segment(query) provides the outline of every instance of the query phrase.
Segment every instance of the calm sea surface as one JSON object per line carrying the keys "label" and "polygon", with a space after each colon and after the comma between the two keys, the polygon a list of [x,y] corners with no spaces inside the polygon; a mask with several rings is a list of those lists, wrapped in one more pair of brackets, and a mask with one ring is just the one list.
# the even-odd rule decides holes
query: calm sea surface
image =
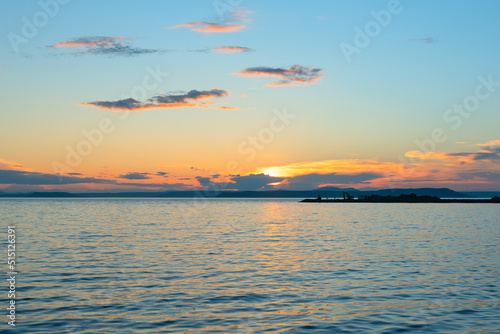
{"label": "calm sea surface", "polygon": [[[307,333],[500,333],[500,263],[499,248],[500,206],[489,204],[453,204],[299,203],[295,200],[225,200],[213,199],[196,202],[184,199],[1,199],[0,204],[2,262],[1,332],[32,333],[253,333],[276,332]],[[17,234],[16,328],[7,325],[7,225],[15,225]]]}

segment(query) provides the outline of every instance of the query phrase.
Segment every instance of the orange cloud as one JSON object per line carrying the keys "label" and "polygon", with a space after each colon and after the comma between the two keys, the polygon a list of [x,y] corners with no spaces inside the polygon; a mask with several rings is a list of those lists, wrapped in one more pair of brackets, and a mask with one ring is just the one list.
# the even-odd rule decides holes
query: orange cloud
{"label": "orange cloud", "polygon": [[125,112],[153,109],[166,108],[194,107],[198,105],[194,103],[182,102],[163,103],[149,104],[143,104],[133,99],[124,99],[126,100],[110,101],[97,101],[85,103],[80,103],[80,105],[85,106],[91,106],[96,107],[102,110],[118,111]]}
{"label": "orange cloud", "polygon": [[150,109],[189,107],[208,107],[206,102],[198,102],[198,101],[215,97],[229,96],[230,95],[229,91],[218,89],[213,89],[209,91],[204,91],[192,90],[185,94],[177,95],[159,95],[150,99],[145,103],[140,102],[132,98],[115,101],[98,101],[83,103],[80,105],[89,106],[93,106],[102,110],[106,110],[128,112]]}
{"label": "orange cloud", "polygon": [[361,159],[340,159],[338,160],[331,160],[311,162],[296,163],[283,166],[277,166],[257,168],[255,173],[264,173],[272,176],[289,177],[314,173],[323,174],[334,173],[345,174],[349,174],[365,172],[384,172],[390,170],[396,170],[399,165],[398,163],[387,162],[385,163],[370,159],[365,160]]}
{"label": "orange cloud", "polygon": [[249,14],[255,13],[253,11],[245,10],[238,10],[240,11],[235,11],[231,13],[226,15],[226,16],[231,17],[236,17],[240,18],[244,17],[248,17],[248,13]]}
{"label": "orange cloud", "polygon": [[223,33],[236,32],[246,28],[246,26],[232,23],[228,22],[222,24],[203,21],[199,21],[197,22],[193,22],[180,24],[167,28],[170,29],[175,29],[183,27],[192,28],[191,30],[194,31],[206,33]]}
{"label": "orange cloud", "polygon": [[218,109],[223,110],[240,110],[237,108],[233,107],[221,106],[223,107],[219,107]]}
{"label": "orange cloud", "polygon": [[48,47],[55,48],[61,48],[84,49],[80,52],[72,53],[73,54],[87,54],[117,56],[117,55],[126,56],[131,56],[145,54],[166,52],[165,50],[155,49],[145,49],[131,46],[126,42],[134,40],[133,38],[102,36],[96,36],[92,37],[84,37],[72,40],[65,41],[52,45],[48,45]]}
{"label": "orange cloud", "polygon": [[84,38],[80,38],[75,40],[70,40],[57,43],[58,44],[50,45],[49,47],[59,48],[63,47],[72,48],[98,47],[112,47],[116,45],[120,41],[133,40],[132,38],[118,37],[88,37]]}
{"label": "orange cloud", "polygon": [[214,48],[210,49],[214,52],[219,53],[223,53],[242,52],[248,52],[253,51],[252,49],[247,47],[233,46],[222,46]]}
{"label": "orange cloud", "polygon": [[474,146],[500,146],[500,140],[492,140],[486,143],[481,143],[473,145]]}
{"label": "orange cloud", "polygon": [[428,152],[424,153],[420,151],[407,151],[404,156],[408,158],[416,158],[422,160],[438,160],[442,161],[453,160],[461,159],[466,157],[468,156],[451,156],[447,153],[441,152]]}
{"label": "orange cloud", "polygon": [[[287,178],[278,187],[296,183],[300,180],[336,180],[351,179],[356,180],[355,175],[371,177],[356,184],[351,183],[352,186],[364,187],[368,186],[384,188],[391,187],[434,187],[438,186],[454,188],[458,185],[479,185],[483,187],[500,187],[500,172],[496,162],[499,158],[494,151],[476,152],[460,152],[454,153],[409,151],[401,158],[401,162],[387,162],[370,159],[342,159],[310,162],[296,163],[282,166],[260,167],[253,173],[263,173],[271,176]],[[339,186],[343,183],[322,182],[321,185]]]}
{"label": "orange cloud", "polygon": [[0,169],[7,170],[14,170],[31,171],[31,170],[26,168],[23,166],[19,164],[1,159],[0,160]]}

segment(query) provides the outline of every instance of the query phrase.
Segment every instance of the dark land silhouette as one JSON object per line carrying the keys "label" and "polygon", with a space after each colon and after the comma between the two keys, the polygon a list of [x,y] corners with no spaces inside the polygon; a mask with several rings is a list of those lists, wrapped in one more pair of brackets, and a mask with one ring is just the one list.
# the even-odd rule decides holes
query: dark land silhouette
{"label": "dark land silhouette", "polygon": [[209,188],[194,190],[170,191],[141,191],[136,192],[132,191],[116,192],[69,192],[57,191],[14,193],[0,192],[0,197],[38,197],[42,198],[57,197],[59,198],[64,197],[82,198],[95,197],[107,197],[128,198],[132,197],[143,198],[197,198],[201,197],[214,198],[316,198],[320,193],[323,198],[343,198],[343,193],[347,192],[352,196],[358,198],[361,196],[391,196],[396,197],[405,194],[415,194],[418,196],[434,196],[442,199],[449,198],[460,198],[464,199],[471,198],[490,198],[494,196],[500,196],[500,192],[479,192],[469,193],[459,192],[446,188],[421,188],[399,189],[388,189],[364,191],[351,188],[324,187],[310,190],[279,190],[241,191],[221,190]]}
{"label": "dark land silhouette", "polygon": [[320,195],[313,199],[305,199],[299,202],[308,203],[500,203],[500,197],[496,196],[490,199],[452,198],[441,198],[436,196],[422,195],[420,196],[414,193],[408,194],[401,194],[398,196],[386,195],[388,196],[383,196],[375,194],[373,195],[360,195],[356,198],[347,192],[343,192],[343,197],[331,199],[321,197]]}

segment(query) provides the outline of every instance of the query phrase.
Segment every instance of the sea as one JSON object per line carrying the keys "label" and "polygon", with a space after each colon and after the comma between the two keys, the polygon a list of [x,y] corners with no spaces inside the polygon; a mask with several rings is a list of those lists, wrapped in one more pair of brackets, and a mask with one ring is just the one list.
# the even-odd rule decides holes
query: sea
{"label": "sea", "polygon": [[[46,198],[0,199],[2,274],[0,333],[384,333],[500,333],[500,232],[500,205],[491,204],[395,203],[298,203],[299,199],[244,199]],[[15,238],[15,271],[8,267],[8,244]],[[15,298],[8,297],[12,287],[11,275],[14,279]],[[11,301],[15,302],[14,323],[12,317]]]}

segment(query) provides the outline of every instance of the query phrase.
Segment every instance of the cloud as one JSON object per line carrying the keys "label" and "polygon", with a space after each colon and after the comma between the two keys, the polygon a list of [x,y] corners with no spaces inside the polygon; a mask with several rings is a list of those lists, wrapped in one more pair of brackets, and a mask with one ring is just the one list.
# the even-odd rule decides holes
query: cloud
{"label": "cloud", "polygon": [[281,166],[261,167],[256,170],[257,173],[264,173],[269,175],[285,177],[294,177],[299,175],[314,174],[312,173],[325,174],[335,173],[342,174],[353,174],[369,172],[380,174],[389,171],[397,171],[399,164],[394,162],[383,162],[373,159],[338,159],[334,160],[329,160],[295,163]]}
{"label": "cloud", "polygon": [[0,159],[0,169],[15,170],[25,170],[27,169],[23,166],[19,164],[12,162],[7,161],[2,159]]}
{"label": "cloud", "polygon": [[168,177],[168,174],[170,173],[164,172],[157,172],[156,174],[157,176]]}
{"label": "cloud", "polygon": [[212,48],[211,50],[216,53],[223,53],[242,52],[250,52],[254,50],[252,49],[247,47],[235,46],[220,46],[218,47]]}
{"label": "cloud", "polygon": [[[423,153],[419,151],[410,151],[405,154],[405,157],[416,158],[423,160],[457,161],[463,163],[470,163],[474,161],[481,160],[489,161],[496,160],[500,160],[500,146],[485,146],[481,145],[474,145],[476,146],[480,146],[483,148],[478,152],[429,152]],[[492,143],[496,143],[493,140]]]}
{"label": "cloud", "polygon": [[202,187],[211,186],[209,185],[213,184],[209,177],[196,176],[195,178],[199,183]]}
{"label": "cloud", "polygon": [[500,172],[477,172],[473,173],[466,173],[460,174],[461,177],[468,178],[478,178],[484,181],[489,182],[497,182],[497,184],[500,180]]}
{"label": "cloud", "polygon": [[[287,179],[274,187],[282,189],[306,188],[307,185],[312,186],[337,185],[348,184],[353,187],[375,187],[379,188],[398,187],[448,187],[454,189],[498,189],[500,182],[479,177],[473,173],[482,172],[486,173],[499,172],[498,163],[500,156],[500,147],[490,147],[479,152],[426,152],[410,151],[406,153],[400,162],[386,162],[373,159],[340,159],[297,163],[280,166],[262,167],[257,169],[254,173],[262,173],[273,176],[283,177]],[[307,184],[301,184],[303,180]]]}
{"label": "cloud", "polygon": [[227,17],[234,17],[239,18],[248,17],[248,14],[251,14],[255,12],[248,10],[236,10],[230,13],[225,15]]}
{"label": "cloud", "polygon": [[151,177],[147,176],[150,174],[148,173],[144,173],[132,172],[124,175],[120,175],[119,178],[121,178],[131,180],[138,180],[151,179]]}
{"label": "cloud", "polygon": [[410,41],[414,42],[418,42],[426,44],[435,43],[438,41],[430,37],[426,37],[428,38],[420,38],[414,39],[410,39]]}
{"label": "cloud", "polygon": [[155,49],[146,49],[130,46],[129,43],[134,40],[133,38],[102,36],[94,36],[90,37],[86,37],[60,42],[53,45],[48,45],[48,47],[55,48],[66,48],[83,50],[82,51],[71,54],[76,55],[90,54],[94,55],[127,56],[132,56],[144,54],[158,53],[165,52],[165,50]]}
{"label": "cloud", "polygon": [[284,178],[271,176],[261,173],[261,174],[237,175],[227,178],[227,182],[214,182],[210,179],[216,177],[205,177],[199,176],[195,177],[201,186],[220,190],[238,190],[242,191],[259,190],[268,190],[273,189],[272,183],[276,183],[280,182],[284,180]]}
{"label": "cloud", "polygon": [[218,109],[223,110],[240,110],[237,108],[233,107],[221,106],[223,107],[219,107]]}
{"label": "cloud", "polygon": [[474,146],[500,146],[500,140],[492,140],[486,143],[481,143],[473,145]]}
{"label": "cloud", "polygon": [[228,188],[232,189],[243,190],[254,190],[269,189],[273,187],[267,185],[274,183],[280,182],[284,180],[284,178],[271,176],[262,173],[260,174],[251,174],[244,176],[235,176],[231,178],[232,183],[228,184]]}
{"label": "cloud", "polygon": [[495,160],[500,160],[500,147],[496,148],[491,148],[487,150],[484,150],[474,154],[473,157],[474,160],[486,160],[490,161]]}
{"label": "cloud", "polygon": [[194,31],[206,33],[223,33],[236,32],[246,28],[246,26],[229,22],[221,23],[217,23],[202,21],[192,22],[180,24],[167,28],[170,29],[175,29],[184,27],[189,28],[193,28],[190,30]]}
{"label": "cloud", "polygon": [[119,37],[93,36],[95,37],[84,37],[77,39],[60,42],[56,44],[48,46],[50,47],[59,48],[63,47],[74,48],[89,48],[102,47],[100,48],[112,47],[118,43],[121,43],[121,41],[129,41],[134,39],[129,38]]}
{"label": "cloud", "polygon": [[143,104],[136,100],[132,98],[122,100],[114,101],[97,101],[85,103],[81,103],[81,105],[90,106],[94,106],[104,110],[123,111],[133,111],[142,109]]}
{"label": "cloud", "polygon": [[358,184],[383,177],[382,173],[363,172],[361,173],[345,174],[331,173],[325,174],[313,173],[289,177],[272,176],[264,173],[256,174],[230,176],[226,178],[227,182],[215,182],[211,180],[216,178],[214,174],[210,177],[197,176],[196,179],[202,187],[224,190],[271,190],[276,189],[299,190],[309,190],[323,186],[327,186],[353,184]]}
{"label": "cloud", "polygon": [[36,185],[57,185],[64,184],[87,183],[116,183],[116,181],[110,180],[100,179],[85,177],[63,176],[59,176],[54,174],[50,174],[34,172],[22,171],[4,170],[0,170],[0,184],[13,184]]}
{"label": "cloud", "polygon": [[220,23],[201,21],[191,22],[179,24],[171,27],[167,27],[168,29],[187,28],[191,28],[190,30],[198,32],[207,33],[224,33],[237,32],[247,27],[239,23],[243,22],[247,22],[251,20],[247,18],[249,14],[254,12],[246,10],[235,10],[230,13],[224,15],[224,21],[226,22]]}
{"label": "cloud", "polygon": [[228,96],[230,95],[229,91],[218,89],[213,89],[208,91],[204,90],[205,91],[192,90],[185,94],[175,95],[159,95],[154,97],[143,103],[131,98],[115,101],[97,101],[82,103],[80,105],[89,106],[93,106],[103,110],[120,111],[134,111],[150,109],[187,107],[208,107],[202,102],[196,102],[198,101],[218,97]]}
{"label": "cloud", "polygon": [[[82,187],[87,184],[95,189],[95,185],[99,185],[104,186],[109,185],[117,187],[131,187],[149,189],[154,188],[158,188],[162,190],[176,189],[177,190],[186,188],[186,184],[178,183],[168,184],[170,183],[143,183],[121,182],[111,179],[102,179],[90,177],[81,177],[61,175],[34,172],[11,170],[0,170],[0,184],[20,185],[41,186],[55,186],[62,188],[66,185],[73,185],[78,184]],[[148,174],[146,173],[136,173],[139,174]],[[126,178],[130,180],[134,178]]]}
{"label": "cloud", "polygon": [[234,74],[241,75],[247,77],[254,77],[258,76],[269,77],[276,77],[282,79],[266,85],[271,87],[286,86],[290,85],[297,86],[311,84],[315,83],[319,79],[325,75],[319,73],[324,69],[311,67],[304,67],[300,65],[294,65],[289,68],[275,68],[260,66],[262,67],[253,67],[247,68],[239,72],[231,73]]}

